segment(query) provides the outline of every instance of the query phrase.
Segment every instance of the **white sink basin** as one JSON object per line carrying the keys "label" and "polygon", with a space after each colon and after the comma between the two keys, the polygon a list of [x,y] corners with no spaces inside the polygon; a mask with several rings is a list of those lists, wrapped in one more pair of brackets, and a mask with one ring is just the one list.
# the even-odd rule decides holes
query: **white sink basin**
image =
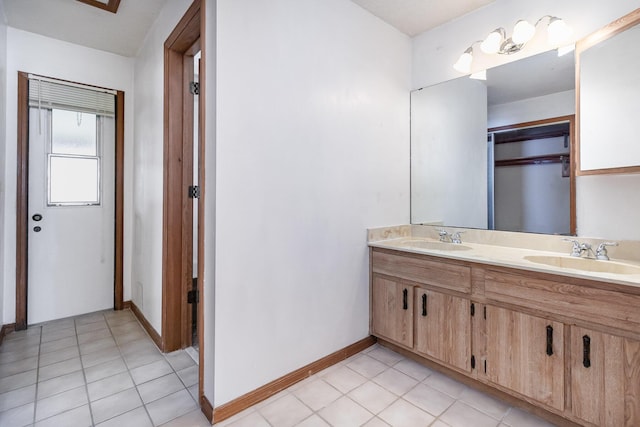
{"label": "white sink basin", "polygon": [[407,239],[399,242],[400,245],[405,247],[423,249],[428,250],[451,251],[460,251],[473,249],[471,247],[465,246],[461,244],[456,244],[445,242],[423,240],[421,239]]}
{"label": "white sink basin", "polygon": [[620,274],[640,274],[640,267],[611,261],[605,261],[573,257],[553,256],[525,256],[524,259],[535,263],[543,264],[555,267],[572,269],[589,272]]}

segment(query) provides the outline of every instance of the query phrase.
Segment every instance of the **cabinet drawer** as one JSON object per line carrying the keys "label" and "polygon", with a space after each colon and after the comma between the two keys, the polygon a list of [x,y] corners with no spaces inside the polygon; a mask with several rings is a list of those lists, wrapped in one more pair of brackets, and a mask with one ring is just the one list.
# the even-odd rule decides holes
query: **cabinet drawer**
{"label": "cabinet drawer", "polygon": [[534,278],[522,275],[487,270],[485,274],[485,296],[493,300],[527,307],[574,318],[636,332],[640,326],[640,296],[594,288],[589,286],[582,286]]}
{"label": "cabinet drawer", "polygon": [[407,280],[465,293],[470,293],[471,287],[471,269],[466,266],[459,265],[438,261],[432,261],[426,258],[420,258],[404,255],[397,255],[374,250],[372,256],[372,266],[373,272],[401,278]]}

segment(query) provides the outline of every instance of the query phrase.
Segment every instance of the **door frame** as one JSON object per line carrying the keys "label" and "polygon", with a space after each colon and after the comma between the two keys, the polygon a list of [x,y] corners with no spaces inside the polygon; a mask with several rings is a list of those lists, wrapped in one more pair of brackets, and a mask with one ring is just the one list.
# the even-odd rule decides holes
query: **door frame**
{"label": "door frame", "polygon": [[[201,294],[204,265],[203,225],[204,213],[204,146],[203,142],[204,128],[204,78],[200,75],[198,141],[193,141],[193,98],[188,95],[189,82],[193,80],[194,54],[201,50],[201,66],[204,70],[204,12],[200,0],[194,1],[164,43],[164,147],[162,269],[162,351],[168,352],[191,346],[191,313],[187,299],[187,292],[192,288],[193,256],[193,204],[188,195],[188,187],[193,184],[193,147],[198,149],[199,176],[198,183],[200,190],[198,206],[198,289]],[[198,317],[197,322],[200,357],[202,362],[203,345],[202,298],[198,303]]]}
{"label": "door frame", "polygon": [[[18,100],[17,121],[18,125],[17,142],[17,171],[16,206],[16,311],[15,330],[22,330],[27,328],[28,256],[28,218],[29,158],[29,139],[28,72],[18,71]],[[125,93],[117,90],[116,99],[115,166],[115,201],[114,296],[114,309],[120,311],[123,307],[123,254],[124,154],[124,101]],[[87,84],[57,79],[63,82],[86,85]]]}

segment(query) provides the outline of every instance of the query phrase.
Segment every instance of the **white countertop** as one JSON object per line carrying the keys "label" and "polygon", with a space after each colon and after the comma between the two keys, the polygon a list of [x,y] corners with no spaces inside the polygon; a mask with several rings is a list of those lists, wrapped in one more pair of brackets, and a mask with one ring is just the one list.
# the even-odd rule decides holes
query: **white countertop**
{"label": "white countertop", "polygon": [[[593,271],[554,266],[535,262],[526,259],[525,257],[536,256],[562,257],[571,258],[568,252],[561,252],[528,248],[520,248],[512,246],[502,246],[498,244],[486,244],[475,242],[465,241],[463,235],[461,247],[470,248],[465,250],[440,250],[431,247],[440,244],[438,239],[410,234],[406,230],[401,233],[386,233],[387,238],[372,239],[371,230],[368,245],[372,247],[395,250],[412,253],[435,256],[443,258],[472,262],[509,268],[514,268],[544,273],[548,273],[577,278],[595,280],[640,288],[640,274],[623,274]],[[608,261],[599,261],[593,260],[594,263],[611,263],[640,268],[640,262],[625,260],[612,259]],[[414,246],[415,242],[425,241],[430,247],[427,249]],[[451,246],[451,242],[442,246],[444,247]],[[557,239],[559,236],[549,236]]]}

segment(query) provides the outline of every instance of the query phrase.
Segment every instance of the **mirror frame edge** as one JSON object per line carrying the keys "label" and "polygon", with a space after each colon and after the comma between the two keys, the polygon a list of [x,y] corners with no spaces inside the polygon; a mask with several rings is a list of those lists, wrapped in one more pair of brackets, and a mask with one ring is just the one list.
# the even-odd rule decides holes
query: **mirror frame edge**
{"label": "mirror frame edge", "polygon": [[575,164],[575,176],[581,176],[611,174],[640,173],[640,165],[586,170],[582,169],[580,154],[580,123],[581,119],[580,108],[580,57],[581,53],[594,46],[636,25],[640,25],[640,8],[639,8],[617,19],[591,34],[576,42],[575,53],[575,89],[576,96],[575,105],[576,110],[575,119],[575,129],[576,127],[574,152]]}

